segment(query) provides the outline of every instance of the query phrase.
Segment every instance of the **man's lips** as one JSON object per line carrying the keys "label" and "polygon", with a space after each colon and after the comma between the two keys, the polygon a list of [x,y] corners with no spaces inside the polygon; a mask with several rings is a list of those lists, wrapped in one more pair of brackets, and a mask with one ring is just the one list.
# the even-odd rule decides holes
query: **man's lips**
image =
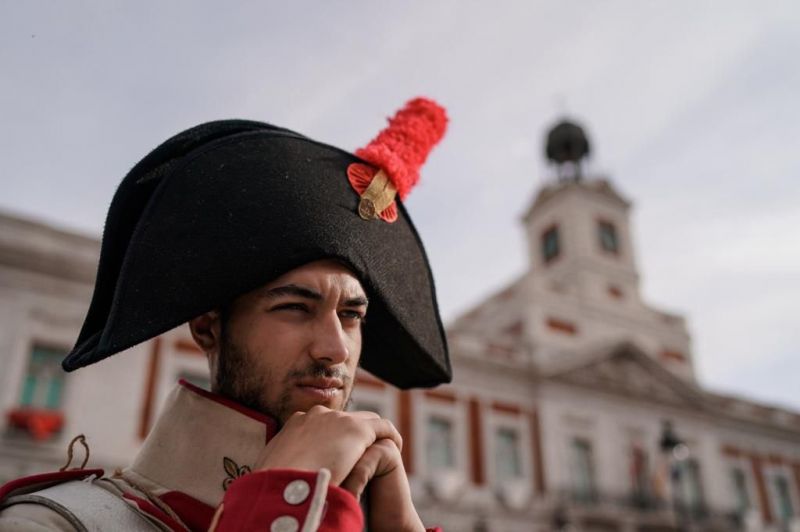
{"label": "man's lips", "polygon": [[327,400],[335,398],[341,391],[343,387],[342,380],[334,378],[314,378],[312,379],[301,379],[297,384],[298,389],[305,394],[313,397],[318,400]]}
{"label": "man's lips", "polygon": [[343,381],[338,378],[307,378],[298,380],[298,386],[325,389],[333,388],[338,389],[343,388]]}

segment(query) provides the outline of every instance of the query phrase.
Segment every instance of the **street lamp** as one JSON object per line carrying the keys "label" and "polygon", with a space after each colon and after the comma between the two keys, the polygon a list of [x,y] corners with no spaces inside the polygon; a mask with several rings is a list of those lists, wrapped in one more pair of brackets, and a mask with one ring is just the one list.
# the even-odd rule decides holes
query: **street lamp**
{"label": "street lamp", "polygon": [[670,486],[672,494],[672,503],[677,525],[679,530],[686,530],[683,508],[683,505],[679,499],[679,491],[681,484],[681,463],[689,457],[689,447],[676,434],[670,421],[664,421],[662,431],[662,435],[660,441],[660,448],[666,459],[669,470]]}
{"label": "street lamp", "polygon": [[569,529],[570,521],[567,515],[566,509],[562,505],[558,505],[554,511],[553,516],[553,520],[554,530],[557,532],[565,532]]}

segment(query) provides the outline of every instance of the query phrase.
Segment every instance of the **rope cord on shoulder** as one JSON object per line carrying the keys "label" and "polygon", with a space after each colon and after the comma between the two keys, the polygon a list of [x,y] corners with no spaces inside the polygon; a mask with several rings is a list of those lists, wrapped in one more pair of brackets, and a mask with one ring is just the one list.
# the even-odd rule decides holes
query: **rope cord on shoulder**
{"label": "rope cord on shoulder", "polygon": [[79,434],[69,442],[67,453],[67,463],[58,470],[61,472],[66,471],[71,464],[73,459],[73,449],[76,442],[79,442],[84,447],[85,451],[84,459],[80,466],[76,469],[84,469],[89,460],[90,454],[90,450],[84,434]]}

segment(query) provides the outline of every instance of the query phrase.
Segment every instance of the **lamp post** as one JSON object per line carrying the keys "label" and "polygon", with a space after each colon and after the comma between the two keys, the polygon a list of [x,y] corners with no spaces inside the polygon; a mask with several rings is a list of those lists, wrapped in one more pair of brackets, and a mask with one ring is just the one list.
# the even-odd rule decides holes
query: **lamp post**
{"label": "lamp post", "polygon": [[661,438],[659,443],[661,451],[665,458],[669,472],[671,496],[675,519],[678,530],[685,531],[687,528],[684,517],[683,505],[680,500],[679,496],[679,492],[681,485],[681,463],[688,458],[689,452],[688,446],[677,436],[670,421],[665,421],[663,425]]}
{"label": "lamp post", "polygon": [[561,505],[560,505],[555,508],[553,515],[553,524],[555,532],[567,532],[569,529],[570,522],[567,515],[566,509]]}

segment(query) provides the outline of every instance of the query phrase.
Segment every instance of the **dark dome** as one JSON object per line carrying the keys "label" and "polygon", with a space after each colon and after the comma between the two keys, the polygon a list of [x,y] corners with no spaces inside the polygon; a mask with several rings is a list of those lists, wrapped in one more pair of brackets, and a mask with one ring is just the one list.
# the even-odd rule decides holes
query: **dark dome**
{"label": "dark dome", "polygon": [[547,136],[546,151],[546,155],[548,159],[560,164],[567,162],[577,162],[586,156],[590,153],[590,146],[584,130],[578,125],[572,122],[566,120],[562,120],[551,129]]}

